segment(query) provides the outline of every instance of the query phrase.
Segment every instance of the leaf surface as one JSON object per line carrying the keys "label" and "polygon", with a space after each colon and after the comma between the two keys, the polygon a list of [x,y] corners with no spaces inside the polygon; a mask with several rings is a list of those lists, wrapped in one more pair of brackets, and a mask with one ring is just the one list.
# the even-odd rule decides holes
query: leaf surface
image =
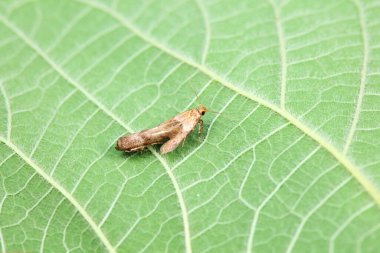
{"label": "leaf surface", "polygon": [[[380,5],[378,1],[273,1],[183,0],[157,1],[24,1],[0,2],[0,248],[2,252],[265,252],[376,252],[380,229],[380,71]],[[204,140],[199,144],[195,134],[190,135],[183,146],[166,155],[160,155],[155,147],[140,154],[125,155],[113,149],[118,136],[154,126],[186,109],[196,107],[198,102],[221,114],[208,113],[204,118],[205,126]],[[199,101],[195,100],[193,90],[199,93]]]}

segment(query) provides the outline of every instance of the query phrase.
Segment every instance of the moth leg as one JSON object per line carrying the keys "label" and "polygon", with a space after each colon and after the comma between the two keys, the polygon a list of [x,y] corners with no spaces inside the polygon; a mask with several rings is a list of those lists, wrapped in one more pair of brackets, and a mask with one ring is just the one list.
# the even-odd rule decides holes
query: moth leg
{"label": "moth leg", "polygon": [[201,135],[203,131],[203,121],[201,118],[199,121],[198,136],[198,141],[201,141]]}

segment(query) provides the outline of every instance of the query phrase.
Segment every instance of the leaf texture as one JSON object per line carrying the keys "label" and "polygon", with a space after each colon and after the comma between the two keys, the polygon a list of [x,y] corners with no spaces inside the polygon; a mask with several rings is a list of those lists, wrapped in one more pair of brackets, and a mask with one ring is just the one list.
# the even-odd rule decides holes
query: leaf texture
{"label": "leaf texture", "polygon": [[[326,252],[376,252],[380,233],[380,35],[379,0],[331,1],[274,1],[183,0],[153,1],[92,1],[88,0],[62,1],[23,0],[0,2],[0,252]],[[199,143],[195,134],[188,137],[183,146],[166,155],[160,155],[157,149],[127,156],[113,149],[118,136],[154,126],[182,111],[197,106],[198,101],[219,114],[208,113],[205,117],[205,133],[203,142]],[[193,90],[199,93],[199,101],[195,100]]]}

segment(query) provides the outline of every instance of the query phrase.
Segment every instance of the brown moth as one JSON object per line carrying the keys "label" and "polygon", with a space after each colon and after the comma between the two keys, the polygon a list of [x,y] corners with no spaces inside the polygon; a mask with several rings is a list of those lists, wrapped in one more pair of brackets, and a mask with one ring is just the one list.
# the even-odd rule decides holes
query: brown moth
{"label": "brown moth", "polygon": [[198,108],[191,109],[183,112],[168,120],[153,128],[144,130],[140,132],[125,136],[120,137],[117,141],[115,149],[118,150],[128,152],[142,151],[150,145],[163,144],[160,149],[160,153],[164,154],[173,151],[187,136],[191,131],[195,129],[196,125],[199,124],[198,139],[203,130],[203,122],[201,118],[208,111],[205,107],[199,104]]}

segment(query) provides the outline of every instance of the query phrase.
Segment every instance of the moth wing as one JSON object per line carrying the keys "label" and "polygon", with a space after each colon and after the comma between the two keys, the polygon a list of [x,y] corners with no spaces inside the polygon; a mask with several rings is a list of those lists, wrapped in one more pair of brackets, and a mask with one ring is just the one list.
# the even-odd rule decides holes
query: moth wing
{"label": "moth wing", "polygon": [[195,127],[196,125],[199,121],[199,115],[198,111],[194,116],[194,110],[189,110],[182,113],[176,117],[174,118],[177,120],[182,123],[181,124],[180,131],[174,135],[166,142],[161,146],[160,151],[163,154],[173,151],[187,136]]}
{"label": "moth wing", "polygon": [[174,118],[172,118],[162,123],[157,127],[161,129],[166,129],[168,131],[175,131],[179,129],[182,129],[182,125],[181,121],[178,120]]}
{"label": "moth wing", "polygon": [[170,119],[162,123],[156,127],[142,131],[141,134],[147,138],[161,139],[170,138],[182,130],[182,123],[174,119]]}
{"label": "moth wing", "polygon": [[163,154],[173,151],[174,149],[178,147],[178,146],[186,137],[189,133],[191,131],[181,131],[172,138],[163,144],[160,149],[160,153]]}

